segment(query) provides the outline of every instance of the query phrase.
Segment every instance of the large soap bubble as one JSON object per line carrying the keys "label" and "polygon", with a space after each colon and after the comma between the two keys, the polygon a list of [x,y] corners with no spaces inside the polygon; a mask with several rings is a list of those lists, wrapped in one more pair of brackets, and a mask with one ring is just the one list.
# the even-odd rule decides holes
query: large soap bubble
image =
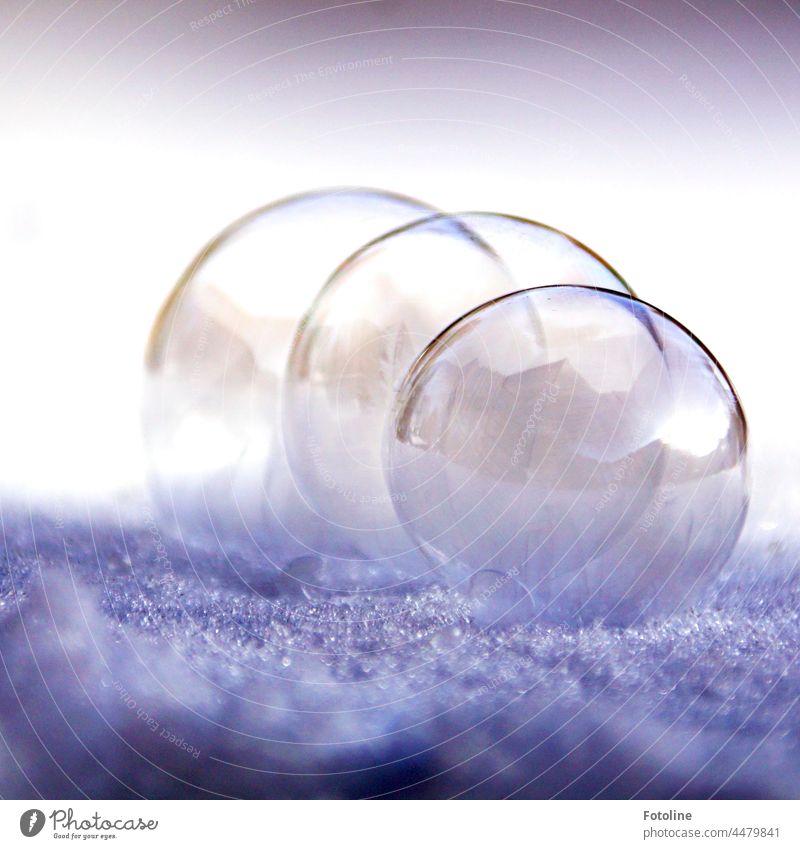
{"label": "large soap bubble", "polygon": [[627,285],[605,262],[569,236],[534,222],[494,213],[468,213],[456,215],[439,214],[390,233],[356,253],[327,283],[304,319],[291,352],[284,390],[283,433],[290,465],[297,487],[317,513],[372,557],[388,557],[414,546],[397,523],[396,500],[407,496],[387,488],[381,439],[396,390],[415,358],[442,329],[479,304],[520,289],[553,284],[596,285],[627,293]]}
{"label": "large soap bubble", "polygon": [[153,491],[166,519],[172,519],[181,531],[230,542],[260,534],[271,520],[276,500],[282,499],[283,455],[276,433],[279,390],[292,338],[299,320],[334,269],[363,244],[408,222],[431,215],[431,207],[406,197],[368,189],[338,189],[293,196],[250,213],[224,230],[199,253],[172,291],[153,327],[147,351],[144,432]]}
{"label": "large soap bubble", "polygon": [[528,595],[511,606],[558,621],[628,624],[644,617],[667,615],[692,601],[722,569],[737,539],[746,511],[746,424],[736,394],[714,359],[685,329],[664,314],[629,296],[581,287],[547,287],[513,294],[478,308],[445,330],[416,361],[396,396],[384,446],[388,485],[406,529],[430,556],[441,578],[468,593],[482,571],[515,577],[498,585]]}

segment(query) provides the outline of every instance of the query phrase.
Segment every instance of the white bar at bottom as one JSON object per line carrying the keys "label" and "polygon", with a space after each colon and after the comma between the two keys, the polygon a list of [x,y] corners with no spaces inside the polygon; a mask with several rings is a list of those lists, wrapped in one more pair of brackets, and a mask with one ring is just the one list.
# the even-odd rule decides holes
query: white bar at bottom
{"label": "white bar at bottom", "polygon": [[[317,847],[331,844],[384,849],[421,849],[441,844],[466,849],[499,849],[525,847],[581,847],[585,848],[682,845],[700,847],[800,847],[800,801],[704,801],[670,802],[610,801],[464,801],[460,802],[412,801],[353,802],[343,801],[44,801],[0,801],[0,846],[34,845],[30,840],[115,845],[165,847],[220,844],[226,847]],[[33,836],[23,835],[23,828],[32,828],[38,832]]]}

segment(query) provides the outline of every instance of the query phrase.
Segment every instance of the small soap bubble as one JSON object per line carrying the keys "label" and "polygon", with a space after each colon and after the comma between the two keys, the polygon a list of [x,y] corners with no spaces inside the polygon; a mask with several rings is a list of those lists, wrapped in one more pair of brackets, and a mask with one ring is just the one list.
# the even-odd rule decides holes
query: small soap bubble
{"label": "small soap bubble", "polygon": [[303,596],[310,601],[322,601],[330,595],[324,585],[325,577],[325,563],[320,557],[313,555],[305,555],[294,559],[286,566],[285,573],[294,589],[299,589]]}
{"label": "small soap bubble", "polygon": [[533,599],[529,591],[519,580],[520,570],[516,566],[506,571],[494,569],[481,569],[470,577],[467,590],[470,608],[470,619],[477,628],[502,627],[533,621],[536,615]]}

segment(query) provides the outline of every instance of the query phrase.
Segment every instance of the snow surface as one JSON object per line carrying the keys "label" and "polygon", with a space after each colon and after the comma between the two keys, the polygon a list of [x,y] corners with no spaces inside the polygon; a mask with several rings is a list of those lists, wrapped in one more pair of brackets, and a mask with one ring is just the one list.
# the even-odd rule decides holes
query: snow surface
{"label": "snow surface", "polygon": [[191,549],[165,537],[152,522],[87,518],[67,521],[6,506],[2,512],[4,544],[0,583],[0,795],[6,798],[325,797],[792,797],[800,795],[800,577],[796,555],[777,542],[744,543],[724,577],[698,608],[666,621],[633,628],[479,627],[464,597],[429,585],[381,595],[359,594],[308,598],[254,552]]}

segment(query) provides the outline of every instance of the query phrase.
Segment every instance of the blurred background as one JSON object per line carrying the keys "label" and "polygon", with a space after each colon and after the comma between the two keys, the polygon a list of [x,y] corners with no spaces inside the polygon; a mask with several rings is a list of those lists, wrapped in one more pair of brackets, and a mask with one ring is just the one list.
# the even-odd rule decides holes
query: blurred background
{"label": "blurred background", "polygon": [[177,277],[202,245],[231,220],[282,195],[324,186],[365,185],[403,192],[448,210],[496,209],[545,222],[575,236],[606,258],[641,295],[683,321],[718,356],[739,391],[751,425],[755,501],[751,525],[780,540],[791,535],[794,510],[800,507],[800,457],[795,438],[800,403],[795,383],[798,296],[797,229],[800,117],[800,5],[794,0],[542,0],[360,0],[338,3],[315,0],[5,0],[0,7],[0,92],[2,163],[0,190],[0,377],[4,402],[0,448],[0,491],[35,502],[107,504],[109,494],[136,493],[144,482],[139,410],[144,346],[152,319]]}

